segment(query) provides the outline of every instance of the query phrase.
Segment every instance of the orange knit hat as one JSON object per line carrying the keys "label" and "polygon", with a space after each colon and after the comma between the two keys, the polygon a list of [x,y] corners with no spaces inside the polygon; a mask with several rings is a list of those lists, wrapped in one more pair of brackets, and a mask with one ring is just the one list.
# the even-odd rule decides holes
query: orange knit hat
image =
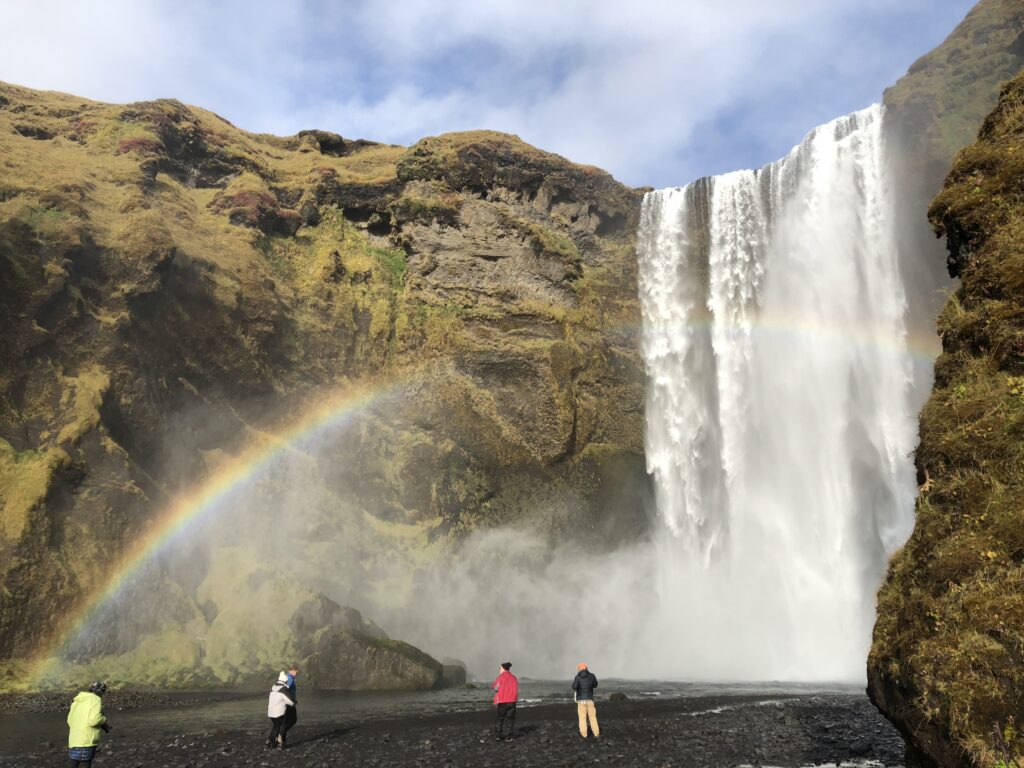
{"label": "orange knit hat", "polygon": [[587,664],[585,663],[579,663],[577,667],[578,670],[582,670],[587,669]]}

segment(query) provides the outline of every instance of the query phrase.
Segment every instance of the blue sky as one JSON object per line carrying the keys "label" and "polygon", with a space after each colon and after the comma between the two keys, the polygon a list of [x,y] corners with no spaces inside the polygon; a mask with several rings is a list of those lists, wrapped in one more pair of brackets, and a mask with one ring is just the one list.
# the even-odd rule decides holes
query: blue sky
{"label": "blue sky", "polygon": [[209,108],[247,130],[287,134],[314,126],[357,137],[407,144],[423,136],[453,130],[488,128],[511,132],[540,147],[605,168],[627,184],[659,186],[680,185],[702,175],[761,165],[783,155],[813,126],[872,103],[918,57],[942,41],[974,3],[970,0],[519,0],[270,1],[226,2],[101,0],[78,2],[0,0],[0,80],[120,102],[169,96]]}

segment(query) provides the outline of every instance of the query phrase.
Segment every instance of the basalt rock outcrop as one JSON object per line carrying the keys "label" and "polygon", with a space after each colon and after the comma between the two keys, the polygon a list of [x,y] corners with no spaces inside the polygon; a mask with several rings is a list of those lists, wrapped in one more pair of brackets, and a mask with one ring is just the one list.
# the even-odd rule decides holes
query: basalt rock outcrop
{"label": "basalt rock outcrop", "polygon": [[[610,546],[644,531],[647,487],[642,455],[643,372],[636,339],[638,318],[633,240],[640,197],[605,173],[532,148],[515,137],[486,131],[443,135],[404,149],[312,130],[285,138],[245,133],[211,112],[166,100],[120,106],[0,83],[0,658],[24,659],[38,652],[107,580],[107,570],[176,496],[214,474],[221,463],[329,393],[354,385],[400,394],[360,411],[344,444],[322,447],[320,486],[344,499],[347,511],[384,552],[393,536],[454,547],[469,530],[501,524],[526,524],[557,541],[569,535],[593,548]],[[208,557],[178,581],[188,613],[203,612],[196,590],[211,565]],[[320,509],[316,525],[328,525],[331,511]]]}
{"label": "basalt rock outcrop", "polygon": [[1024,559],[1024,278],[1024,205],[1020,193],[1024,180],[1024,84],[1023,75],[1008,83],[995,110],[985,121],[976,143],[961,152],[930,210],[931,222],[948,247],[950,274],[962,281],[938,319],[943,351],[936,364],[934,390],[921,415],[916,463],[920,485],[915,531],[904,549],[894,558],[879,596],[878,617],[868,667],[870,697],[906,736],[909,766],[1014,766],[1024,762]]}

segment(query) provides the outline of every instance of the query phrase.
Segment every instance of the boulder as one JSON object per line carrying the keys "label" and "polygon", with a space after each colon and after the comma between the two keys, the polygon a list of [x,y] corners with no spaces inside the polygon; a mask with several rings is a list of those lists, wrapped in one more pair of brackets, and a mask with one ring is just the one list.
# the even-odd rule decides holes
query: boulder
{"label": "boulder", "polygon": [[442,668],[441,687],[459,687],[465,685],[468,678],[466,664],[456,659],[444,658],[442,661]]}
{"label": "boulder", "polygon": [[308,684],[316,689],[337,690],[428,690],[438,687],[442,680],[443,670],[441,663],[408,643],[394,640],[370,637],[363,634],[345,630],[322,635],[316,644],[316,650],[301,663]]}

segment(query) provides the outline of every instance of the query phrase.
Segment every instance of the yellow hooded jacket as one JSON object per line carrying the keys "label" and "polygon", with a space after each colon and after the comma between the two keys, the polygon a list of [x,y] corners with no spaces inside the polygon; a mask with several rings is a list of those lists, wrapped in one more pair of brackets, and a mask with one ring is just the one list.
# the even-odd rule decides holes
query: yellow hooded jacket
{"label": "yellow hooded jacket", "polygon": [[69,748],[94,746],[99,743],[101,736],[101,730],[100,726],[106,723],[106,718],[102,713],[102,698],[94,693],[84,691],[77,694],[71,706],[67,720],[69,728]]}

